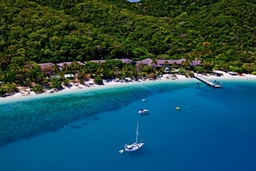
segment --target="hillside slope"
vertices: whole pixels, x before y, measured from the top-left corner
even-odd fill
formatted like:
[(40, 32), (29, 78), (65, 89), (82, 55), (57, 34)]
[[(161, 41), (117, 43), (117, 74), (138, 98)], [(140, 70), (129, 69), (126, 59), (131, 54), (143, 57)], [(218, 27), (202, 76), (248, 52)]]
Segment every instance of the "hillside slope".
[(161, 0), (157, 1), (151, 0), (142, 0), (138, 3), (130, 3), (125, 0), (58, 0), (54, 1), (46, 0), (36, 0), (30, 1), (24, 0), (22, 1), (16, 1), (0, 2), (0, 8), (2, 12), (0, 15), (1, 20), (0, 53), (3, 55), (23, 55), (27, 58), (39, 62), (51, 61), (54, 62), (78, 60), (84, 61), (94, 59), (109, 59), (126, 57), (132, 59), (157, 58), (172, 59), (185, 58), (192, 59), (197, 58), (216, 66), (223, 65), (230, 65), (236, 67), (240, 67), (245, 63), (255, 63), (255, 23), (256, 9), (255, 2), (251, 0), (224, 0), (214, 1), (198, 0), (194, 1), (190, 0)]

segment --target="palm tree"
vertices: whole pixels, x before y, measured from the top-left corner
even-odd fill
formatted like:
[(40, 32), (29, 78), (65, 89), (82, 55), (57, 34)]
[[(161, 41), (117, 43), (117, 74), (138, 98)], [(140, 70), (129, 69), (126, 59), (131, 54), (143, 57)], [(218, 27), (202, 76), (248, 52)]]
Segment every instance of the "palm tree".
[(73, 61), (69, 67), (70, 70), (74, 73), (79, 71), (81, 67), (78, 63), (77, 61)]
[(83, 70), (79, 72), (77, 76), (77, 79), (79, 79), (80, 83), (84, 83), (84, 81), (88, 81), (89, 79), (88, 73), (84, 70)]
[(181, 65), (184, 69), (188, 69), (189, 71), (191, 64), (192, 63), (188, 60), (183, 60), (185, 61), (182, 61)]
[(65, 62), (62, 67), (62, 71), (65, 73), (67, 73), (69, 70), (69, 68), (67, 64)]
[(41, 72), (41, 73), (37, 75), (36, 79), (36, 83), (41, 84), (45, 83), (46, 81), (46, 80), (45, 76), (43, 72)]
[(178, 65), (175, 61), (172, 65), (172, 68), (178, 68)]
[(198, 64), (200, 63), (202, 59), (200, 59), (202, 58), (198, 56), (193, 59), (196, 60)]
[(151, 64), (152, 65), (158, 66), (157, 65), (157, 59), (155, 58), (153, 58)]
[(121, 69), (119, 67), (115, 67), (112, 69), (112, 73), (113, 73), (115, 78), (117, 78), (120, 73), (121, 73)]
[(54, 64), (56, 65), (54, 65), (51, 67), (53, 72), (55, 73), (53, 74), (58, 74), (60, 71), (60, 67), (59, 69), (58, 65)]
[(128, 65), (124, 65), (122, 69), (122, 73), (123, 77), (130, 77), (129, 70), (130, 72), (130, 69)]
[(96, 73), (95, 71), (96, 76), (98, 76), (102, 77), (104, 72), (104, 68), (101, 66), (97, 68)]

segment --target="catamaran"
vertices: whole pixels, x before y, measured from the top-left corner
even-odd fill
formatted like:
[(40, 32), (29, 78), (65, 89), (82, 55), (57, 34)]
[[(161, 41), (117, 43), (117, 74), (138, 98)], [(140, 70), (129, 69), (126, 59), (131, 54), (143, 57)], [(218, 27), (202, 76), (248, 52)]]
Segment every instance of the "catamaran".
[(136, 137), (136, 141), (134, 143), (130, 144), (125, 144), (124, 149), (125, 151), (130, 152), (135, 151), (141, 148), (144, 144), (143, 140), (140, 142), (138, 142), (139, 132), (139, 122), (137, 122)]

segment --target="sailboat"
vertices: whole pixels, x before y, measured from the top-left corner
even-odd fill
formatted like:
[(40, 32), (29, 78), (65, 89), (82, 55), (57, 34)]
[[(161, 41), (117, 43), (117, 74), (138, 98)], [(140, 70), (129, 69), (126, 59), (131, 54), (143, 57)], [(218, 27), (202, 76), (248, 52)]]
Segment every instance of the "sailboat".
[(134, 143), (130, 144), (125, 144), (124, 149), (125, 151), (130, 152), (135, 151), (141, 148), (144, 144), (144, 142), (143, 141), (139, 142), (138, 143), (139, 131), (139, 122), (137, 122), (136, 137), (136, 141)]

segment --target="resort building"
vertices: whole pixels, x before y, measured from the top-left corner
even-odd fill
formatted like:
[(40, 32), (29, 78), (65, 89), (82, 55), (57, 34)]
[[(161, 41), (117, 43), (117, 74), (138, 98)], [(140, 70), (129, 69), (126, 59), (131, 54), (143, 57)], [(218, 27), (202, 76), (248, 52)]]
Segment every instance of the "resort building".
[(166, 65), (170, 66), (175, 64), (179, 66), (183, 63), (182, 62), (186, 61), (186, 59), (182, 58), (184, 59), (174, 60), (157, 60), (157, 63), (160, 67), (164, 67), (162, 66)]
[[(174, 67), (174, 65), (176, 65), (175, 67), (179, 67), (183, 64), (182, 63), (186, 61), (187, 60), (183, 58), (178, 60), (155, 60), (155, 61), (149, 58), (139, 61), (138, 60), (136, 65), (148, 65), (148, 66), (160, 68), (165, 66), (166, 67)], [(190, 66), (193, 67), (200, 65), (201, 61), (197, 60), (193, 60), (190, 62)]]
[(51, 78), (58, 78), (58, 79), (62, 77), (59, 75), (52, 75)]
[(89, 62), (102, 63), (103, 63), (107, 60), (92, 60)]
[[(182, 58), (183, 59), (173, 60), (165, 60), (163, 59), (153, 60), (149, 58), (139, 61), (134, 61), (127, 58), (123, 58), (121, 59), (115, 59), (117, 60), (121, 60), (123, 64), (129, 63), (136, 66), (145, 65), (157, 68), (160, 68), (165, 67), (165, 71), (168, 72), (170, 72), (170, 68), (179, 68), (183, 63), (187, 61), (186, 59)], [(52, 75), (53, 73), (52, 69), (55, 64), (54, 64), (50, 62), (46, 63), (40, 63), (41, 70), (47, 75)], [(58, 63), (56, 64), (60, 70), (62, 70), (64, 66), (69, 66), (74, 62), (61, 62), (63, 63)], [(201, 65), (201, 61), (199, 60), (193, 60), (187, 65), (190, 65), (190, 67), (195, 67)], [(92, 60), (88, 62), (101, 63), (99, 64), (104, 63), (107, 61), (105, 60)], [(81, 66), (84, 66), (86, 62), (83, 63), (79, 61), (75, 61)]]
[(64, 74), (64, 77), (70, 79), (74, 79), (75, 76), (72, 74)]
[(152, 59), (148, 58), (145, 59), (140, 61), (136, 61), (136, 65), (138, 66), (139, 65), (146, 65), (154, 67), (162, 67), (156, 63), (158, 62), (156, 60), (155, 63)]
[[(64, 65), (70, 66), (73, 62), (61, 62), (63, 63), (58, 63), (57, 66), (61, 69), (62, 69)], [(84, 63), (80, 62), (81, 61), (76, 61), (80, 66), (84, 66)]]
[[(120, 60), (123, 61), (121, 62), (125, 64), (128, 63), (134, 64), (137, 63), (132, 60), (127, 58), (123, 58), (121, 59), (113, 59), (116, 60)], [(106, 60), (92, 60), (89, 62), (102, 63), (106, 62)]]
[(56, 64), (54, 64), (50, 62), (46, 63), (42, 63), (38, 64), (41, 68), (42, 70), (42, 68), (46, 68), (54, 66)]
[(134, 61), (127, 58), (123, 58), (121, 59), (117, 59), (122, 61), (122, 63), (127, 64), (125, 63), (135, 64), (137, 62), (134, 62)]
[(40, 67), (42, 72), (46, 74), (48, 76), (52, 75), (53, 73), (52, 67), (56, 64), (54, 64), (50, 62), (46, 63), (42, 63), (38, 64)]

